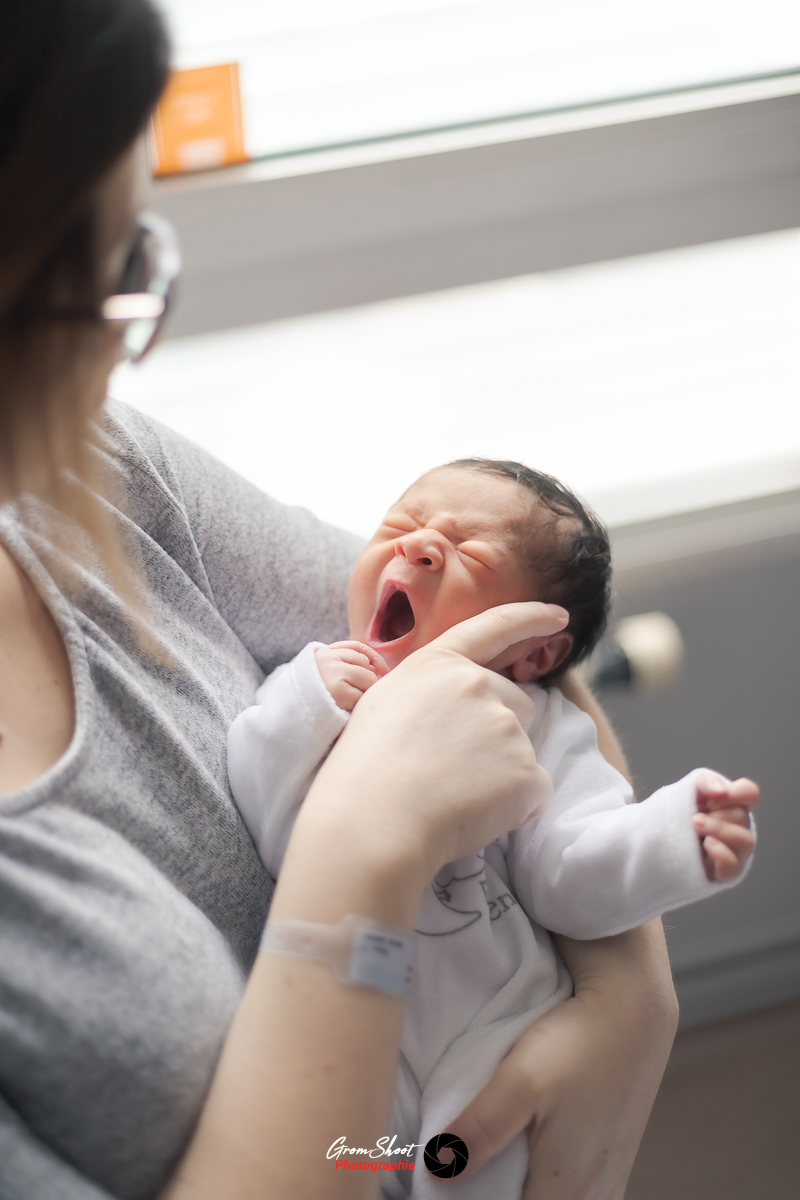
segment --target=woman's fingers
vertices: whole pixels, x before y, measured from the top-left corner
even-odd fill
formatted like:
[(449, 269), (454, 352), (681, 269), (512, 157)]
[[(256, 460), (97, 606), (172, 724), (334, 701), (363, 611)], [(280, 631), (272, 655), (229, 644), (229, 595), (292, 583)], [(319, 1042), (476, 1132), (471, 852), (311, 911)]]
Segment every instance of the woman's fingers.
[(499, 656), (507, 647), (537, 636), (547, 635), (563, 630), (570, 616), (561, 606), (536, 602), (526, 602), (503, 605), (490, 609), (454, 626), (432, 642), (429, 647), (454, 651), (480, 665), (484, 665)]
[[(429, 644), (420, 654), (455, 653), (480, 666), (497, 658), (507, 647), (540, 635), (549, 635), (563, 628), (569, 620), (569, 615), (561, 606), (532, 602), (511, 604), (495, 607), (456, 625)], [(512, 681), (492, 672), (492, 687), (505, 706), (513, 712), (523, 729), (528, 730), (535, 716), (535, 706), (529, 697)]]
[(464, 1141), (469, 1151), (468, 1165), (461, 1178), (465, 1179), (477, 1173), (494, 1157), (506, 1149), (513, 1139), (533, 1121), (536, 1115), (537, 1093), (534, 1080), (529, 1073), (525, 1062), (528, 1035), (524, 1034), (517, 1044), (499, 1066), (489, 1082), (455, 1121), (448, 1122), (448, 1132), (454, 1133)]

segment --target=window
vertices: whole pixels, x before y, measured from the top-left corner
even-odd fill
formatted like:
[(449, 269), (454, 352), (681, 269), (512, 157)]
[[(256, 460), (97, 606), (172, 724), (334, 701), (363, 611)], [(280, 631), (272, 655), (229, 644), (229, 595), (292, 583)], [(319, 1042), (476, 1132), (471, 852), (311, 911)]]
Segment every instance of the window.
[(518, 0), (190, 0), (161, 0), (173, 33), (178, 68), (239, 62), (247, 151), (256, 158), (446, 128), (780, 73), (800, 64), (800, 7), (795, 0)]
[(166, 342), (139, 368), (122, 368), (111, 394), (132, 402), (201, 444), (279, 500), (310, 507), (325, 519), (368, 536), (387, 507), (418, 474), (446, 460), (472, 454), (519, 459), (563, 477), (615, 525), (800, 486), (800, 344), (796, 335), (800, 305), (800, 231), (792, 230), (461, 288), (296, 319)]
[[(179, 68), (240, 63), (248, 153), (273, 158), (243, 167), (157, 181), (154, 202), (179, 228), (185, 255), (184, 285), (168, 340), (139, 372), (119, 375), (112, 391), (181, 430), (283, 501), (307, 505), (332, 522), (367, 534), (387, 505), (415, 474), (440, 461), (471, 453), (521, 458), (565, 478), (616, 524), (797, 488), (800, 439), (796, 326), (800, 272), (800, 75), (800, 6), (780, 2), (609, 0), (291, 0), (164, 0), (174, 26)], [(313, 428), (302, 480), (292, 465)], [(629, 102), (672, 89), (688, 89), (662, 100)], [(536, 111), (572, 107), (564, 117), (538, 117)], [(359, 466), (352, 476), (339, 467), (353, 455)], [(772, 72), (779, 78), (725, 85)]]

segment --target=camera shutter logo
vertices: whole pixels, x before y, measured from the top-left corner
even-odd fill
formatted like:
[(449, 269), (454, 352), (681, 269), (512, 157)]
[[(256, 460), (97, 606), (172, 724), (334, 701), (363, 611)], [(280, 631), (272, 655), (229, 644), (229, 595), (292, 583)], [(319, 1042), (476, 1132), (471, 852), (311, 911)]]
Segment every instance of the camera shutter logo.
[[(429, 1140), (424, 1149), (424, 1160), (427, 1170), (432, 1174), (440, 1178), (452, 1178), (459, 1175), (467, 1166), (469, 1155), (468, 1149), (464, 1141), (453, 1134), (444, 1132)], [(451, 1162), (441, 1162), (439, 1158), (439, 1152), (448, 1148), (452, 1153), (453, 1157)]]

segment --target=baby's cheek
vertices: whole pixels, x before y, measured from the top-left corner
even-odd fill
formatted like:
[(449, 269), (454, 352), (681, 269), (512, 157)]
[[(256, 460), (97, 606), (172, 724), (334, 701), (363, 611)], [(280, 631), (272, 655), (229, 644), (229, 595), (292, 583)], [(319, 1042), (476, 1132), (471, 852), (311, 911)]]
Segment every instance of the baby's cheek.
[(374, 606), (371, 589), (353, 580), (348, 593), (348, 605), (349, 635), (352, 640), (364, 641), (372, 614)]

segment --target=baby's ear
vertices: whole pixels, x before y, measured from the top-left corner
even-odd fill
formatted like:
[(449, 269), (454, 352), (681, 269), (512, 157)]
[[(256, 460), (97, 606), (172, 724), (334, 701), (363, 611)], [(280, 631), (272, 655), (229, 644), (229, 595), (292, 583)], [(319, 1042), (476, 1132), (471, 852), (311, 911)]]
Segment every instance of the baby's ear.
[(565, 630), (551, 635), (545, 643), (520, 656), (511, 666), (511, 673), (514, 680), (521, 683), (529, 682), (545, 676), (562, 664), (572, 649), (573, 635)]

